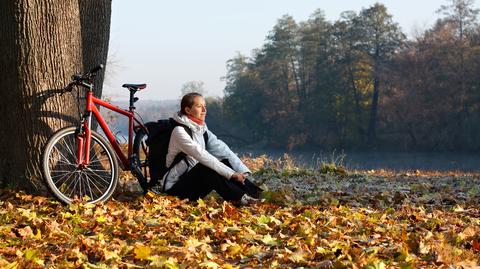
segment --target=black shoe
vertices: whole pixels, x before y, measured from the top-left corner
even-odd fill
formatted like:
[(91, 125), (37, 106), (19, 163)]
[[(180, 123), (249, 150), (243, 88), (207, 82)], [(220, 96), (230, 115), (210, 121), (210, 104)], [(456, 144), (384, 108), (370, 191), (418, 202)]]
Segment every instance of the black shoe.
[(258, 199), (260, 198), (263, 191), (264, 190), (257, 186), (253, 183), (247, 178), (244, 182), (245, 185), (247, 189), (248, 195), (256, 199)]

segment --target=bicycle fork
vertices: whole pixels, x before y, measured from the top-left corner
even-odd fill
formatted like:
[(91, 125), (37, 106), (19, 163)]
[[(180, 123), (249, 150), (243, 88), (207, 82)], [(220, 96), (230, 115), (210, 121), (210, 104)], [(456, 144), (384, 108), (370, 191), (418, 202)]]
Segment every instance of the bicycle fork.
[(86, 98), (86, 107), (85, 114), (81, 116), (80, 124), (78, 129), (76, 138), (77, 142), (77, 164), (79, 168), (84, 168), (89, 165), (90, 155), (91, 133), (92, 109), (93, 104), (92, 100), (93, 92), (88, 90)]
[(85, 116), (83, 116), (77, 131), (76, 139), (77, 143), (77, 150), (76, 154), (77, 164), (79, 167), (84, 168), (89, 165), (90, 156), (91, 134), (91, 112), (87, 112)]

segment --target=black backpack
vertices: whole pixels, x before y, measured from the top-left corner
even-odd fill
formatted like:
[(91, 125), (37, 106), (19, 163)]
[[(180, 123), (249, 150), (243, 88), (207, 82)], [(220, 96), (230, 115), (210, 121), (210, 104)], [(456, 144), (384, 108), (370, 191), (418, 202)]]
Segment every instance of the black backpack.
[[(191, 129), (184, 125), (179, 123), (172, 118), (168, 119), (163, 119), (156, 122), (148, 122), (145, 124), (149, 134), (147, 140), (145, 141), (149, 148), (148, 153), (148, 162), (150, 173), (150, 180), (147, 187), (149, 189), (156, 185), (170, 169), (182, 160), (186, 158), (186, 154), (182, 152), (175, 156), (174, 160), (168, 168), (166, 165), (166, 157), (168, 150), (171, 134), (174, 128), (181, 125), (192, 138), (192, 133)], [(208, 139), (208, 135), (206, 131), (203, 136), (206, 146)]]

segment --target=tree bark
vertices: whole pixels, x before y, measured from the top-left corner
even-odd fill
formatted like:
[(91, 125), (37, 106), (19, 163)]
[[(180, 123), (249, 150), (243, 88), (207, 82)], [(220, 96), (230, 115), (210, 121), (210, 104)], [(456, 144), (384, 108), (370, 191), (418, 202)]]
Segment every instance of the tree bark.
[[(62, 95), (56, 94), (70, 81), (71, 75), (84, 72), (85, 52), (82, 42), (89, 37), (83, 37), (79, 0), (56, 1), (52, 0), (17, 0), (13, 1), (0, 1), (0, 31), (3, 35), (0, 39), (0, 48), (2, 52), (0, 56), (0, 70), (4, 71), (6, 76), (1, 76), (0, 85), (2, 97), (0, 101), (0, 110), (3, 116), (2, 137), (0, 141), (0, 176), (3, 180), (3, 185), (17, 186), (29, 191), (44, 192), (45, 188), (42, 180), (40, 159), (45, 142), (53, 132), (63, 127), (74, 124), (78, 119), (76, 100), (73, 95), (67, 94)], [(99, 22), (103, 17), (98, 16), (95, 21)], [(108, 38), (97, 42), (108, 42)], [(89, 54), (88, 59), (95, 58)], [(108, 13), (108, 28), (110, 15)]]
[[(85, 69), (91, 70), (90, 69), (101, 64), (106, 65), (110, 33), (111, 0), (79, 0), (82, 43), (83, 65)], [(98, 72), (94, 82), (95, 87), (94, 92), (95, 96), (101, 97), (105, 72), (106, 69), (103, 69)]]
[(0, 65), (2, 72), (0, 76), (0, 92), (3, 102), (0, 102), (0, 115), (4, 116), (3, 125), (0, 129), (0, 186), (7, 185), (7, 178), (5, 174), (5, 171), (11, 170), (12, 162), (9, 162), (10, 151), (17, 146), (15, 141), (6, 141), (9, 136), (10, 131), (9, 128), (12, 124), (8, 120), (11, 114), (11, 110), (18, 104), (14, 90), (18, 88), (16, 77), (18, 77), (17, 62), (17, 58), (15, 53), (16, 44), (15, 39), (16, 33), (16, 29), (14, 26), (16, 23), (14, 16), (4, 16), (4, 14), (15, 14), (15, 6), (13, 2), (9, 1), (0, 1), (0, 52)]

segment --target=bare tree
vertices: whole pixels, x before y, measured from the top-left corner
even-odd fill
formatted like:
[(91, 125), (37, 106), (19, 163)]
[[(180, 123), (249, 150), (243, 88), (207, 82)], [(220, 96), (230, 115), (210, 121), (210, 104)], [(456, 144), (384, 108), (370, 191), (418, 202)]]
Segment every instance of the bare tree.
[(206, 94), (207, 91), (205, 90), (204, 83), (203, 81), (190, 81), (183, 84), (181, 90), (181, 94), (182, 96), (186, 94), (191, 92), (195, 92), (199, 93), (203, 95)]

